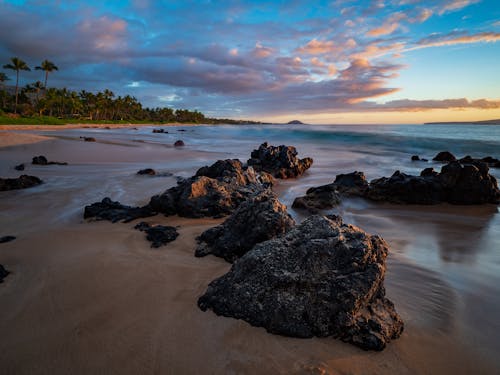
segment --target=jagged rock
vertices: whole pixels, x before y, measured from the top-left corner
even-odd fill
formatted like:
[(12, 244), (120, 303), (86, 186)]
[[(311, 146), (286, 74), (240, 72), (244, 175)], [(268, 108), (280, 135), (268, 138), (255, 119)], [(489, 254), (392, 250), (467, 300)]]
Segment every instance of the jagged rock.
[(305, 209), (312, 213), (316, 213), (322, 209), (329, 209), (334, 207), (340, 204), (340, 195), (337, 191), (335, 183), (325, 185), (308, 189), (305, 196), (297, 197), (294, 201), (292, 205), (293, 208)]
[(0, 283), (2, 283), (4, 278), (10, 273), (10, 272), (6, 270), (3, 266), (3, 265), (0, 264)]
[(147, 240), (151, 242), (151, 248), (157, 248), (175, 240), (179, 235), (175, 227), (169, 226), (158, 225), (152, 226), (148, 223), (144, 222), (141, 222), (133, 228), (146, 232), (147, 236), (146, 235)]
[(87, 206), (85, 206), (84, 213), (84, 219), (93, 218), (96, 220), (107, 220), (114, 223), (119, 221), (128, 222), (140, 218), (150, 217), (156, 214), (149, 206), (139, 207), (134, 207), (123, 205), (106, 197), (101, 202), (97, 202)]
[(136, 173), (139, 175), (149, 175), (153, 176), (156, 175), (156, 171), (154, 169), (150, 168), (148, 168), (140, 170)]
[(42, 155), (38, 156), (36, 156), (32, 158), (32, 164), (35, 165), (66, 165), (69, 163), (64, 162), (60, 162), (48, 161), (46, 157)]
[(20, 164), (14, 167), (15, 170), (19, 171), (23, 171), (25, 170), (25, 166), (22, 162), (22, 164)]
[(180, 147), (185, 146), (185, 144), (182, 140), (178, 140), (174, 143), (174, 147)]
[(257, 150), (253, 150), (251, 154), (251, 159), (248, 160), (248, 165), (253, 166), (256, 171), (264, 171), (269, 173), (275, 177), (283, 179), (297, 177), (303, 174), (313, 164), (313, 159), (308, 157), (303, 159), (298, 159), (295, 147), (282, 145), (280, 146), (272, 146), (265, 142)]
[(96, 142), (96, 139), (93, 137), (79, 137), (82, 139), (86, 142)]
[(343, 224), (339, 217), (311, 216), (283, 236), (258, 244), (232, 265), (228, 273), (210, 283), (205, 294), (198, 299), (198, 306), (203, 310), (212, 309), (216, 314), (245, 320), (252, 325), (264, 327), (268, 332), (296, 337), (333, 336), (368, 350), (382, 350), (390, 340), (398, 338), (403, 330), (403, 322), (386, 296), (384, 287), (385, 261), (389, 248), (382, 238), (370, 235), (355, 226)]
[(451, 153), (448, 151), (441, 151), (443, 152), (439, 152), (432, 160), (434, 161), (445, 162), (449, 162), (456, 161), (456, 157)]
[(361, 196), (365, 195), (369, 187), (369, 185), (363, 172), (353, 171), (355, 172), (345, 174), (341, 174), (337, 175), (335, 180), (333, 184), (334, 184), (338, 192), (344, 195)]
[(218, 226), (209, 229), (201, 234), (197, 239), (199, 244), (196, 250), (195, 255), (199, 257), (211, 254), (221, 257), (229, 262), (233, 262), (251, 249), (258, 243), (262, 242), (283, 234), (295, 225), (295, 221), (290, 216), (287, 212), (286, 206), (281, 203), (273, 192), (267, 190), (254, 197), (250, 198), (241, 204), (225, 222)]
[(6, 236), (0, 237), (0, 243), (5, 243), (15, 240), (16, 238), (15, 236), (11, 236), (10, 235)]
[(170, 215), (176, 215), (187, 217), (222, 217), (229, 214), (249, 197), (265, 189), (259, 177), (252, 168), (243, 169), (241, 162), (237, 159), (220, 160), (210, 167), (203, 167), (198, 170), (195, 176), (179, 181), (176, 186), (169, 189), (162, 194), (151, 198), (150, 205), (155, 211)]
[(490, 167), (495, 168), (499, 168), (500, 166), (500, 160), (497, 159), (490, 156), (484, 157), (480, 159), (478, 158), (473, 158), (469, 155), (466, 156), (458, 160), (460, 163), (465, 164), (470, 164), (485, 163)]
[(29, 188), (40, 184), (43, 182), (38, 177), (26, 175), (22, 175), (17, 178), (0, 178), (0, 191), (14, 190), (18, 189), (22, 189)]
[(452, 162), (442, 167), (441, 173), (434, 172), (432, 168), (424, 169), (420, 176), (408, 175), (397, 171), (389, 178), (384, 177), (371, 181), (367, 197), (372, 200), (396, 203), (425, 204), (435, 204), (443, 202), (454, 204), (471, 204), (498, 203), (500, 199), (500, 191), (495, 177), (489, 174), (489, 168), (485, 163), (463, 164), (456, 162)]

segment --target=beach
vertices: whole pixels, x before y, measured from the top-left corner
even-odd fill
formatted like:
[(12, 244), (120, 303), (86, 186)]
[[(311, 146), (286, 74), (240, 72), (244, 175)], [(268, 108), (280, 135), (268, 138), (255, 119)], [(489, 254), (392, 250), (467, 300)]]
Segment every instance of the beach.
[[(196, 303), (213, 279), (226, 273), (232, 265), (214, 256), (195, 258), (196, 236), (225, 219), (190, 219), (157, 215), (145, 221), (178, 227), (179, 237), (164, 247), (152, 250), (143, 233), (132, 228), (139, 220), (128, 223), (95, 222), (83, 220), (83, 207), (108, 196), (127, 205), (143, 205), (154, 195), (174, 186), (178, 177), (190, 177), (201, 167), (219, 159), (238, 158), (244, 162), (262, 141), (296, 146), (300, 157), (314, 157), (313, 167), (300, 178), (280, 181), (274, 189), (298, 222), (306, 215), (290, 208), (295, 196), (303, 195), (308, 188), (331, 182), (336, 174), (363, 170), (369, 179), (391, 175), (396, 169), (415, 174), (427, 166), (440, 167), (437, 163), (410, 162), (414, 153), (429, 158), (448, 147), (456, 154), (493, 155), (500, 144), (500, 130), (465, 129), (460, 136), (440, 126), (429, 130), (400, 126), (363, 127), (239, 126), (169, 126), (167, 134), (152, 134), (153, 126), (96, 127), (38, 128), (28, 131), (11, 128), (0, 132), (0, 177), (18, 177), (20, 173), (12, 167), (25, 162), (27, 174), (40, 177), (45, 183), (29, 189), (0, 192), (0, 236), (13, 235), (18, 239), (0, 246), (0, 263), (12, 273), (0, 285), (0, 363), (3, 374), (185, 374), (197, 373), (368, 374), (493, 374), (498, 372), (500, 292), (500, 219), (496, 205), (466, 206), (405, 206), (375, 203), (352, 197), (331, 211), (368, 232), (381, 235), (390, 245), (385, 284), (388, 296), (405, 322), (403, 336), (391, 342), (383, 352), (367, 352), (332, 338), (299, 339), (270, 334), (243, 321), (200, 311)], [(37, 154), (69, 165), (34, 166), (29, 163)], [(141, 168), (152, 168), (165, 174), (156, 177), (135, 175)], [(175, 140), (184, 140), (186, 147), (173, 147)], [(85, 142), (79, 137), (94, 137), (97, 142)], [(499, 169), (490, 172), (499, 178)]]

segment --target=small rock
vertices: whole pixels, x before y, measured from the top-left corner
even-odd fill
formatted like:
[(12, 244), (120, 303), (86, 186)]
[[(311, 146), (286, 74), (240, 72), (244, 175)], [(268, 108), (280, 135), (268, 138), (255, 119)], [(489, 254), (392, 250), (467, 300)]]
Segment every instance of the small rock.
[(456, 161), (456, 157), (451, 153), (448, 151), (441, 151), (443, 152), (439, 152), (433, 159), (433, 161), (445, 162), (449, 162)]
[(153, 216), (156, 214), (149, 205), (142, 207), (136, 207), (126, 206), (114, 201), (107, 197), (100, 201), (84, 207), (84, 219), (93, 218), (96, 220), (107, 220), (114, 223), (119, 221), (128, 222), (140, 218)]
[(148, 168), (140, 170), (136, 173), (139, 175), (149, 175), (153, 176), (156, 175), (156, 171), (154, 169), (150, 168)]
[(157, 248), (175, 240), (179, 235), (175, 227), (169, 226), (158, 225), (152, 226), (148, 223), (144, 222), (141, 222), (133, 228), (146, 232), (147, 236), (146, 235), (147, 240), (151, 242), (151, 248)]
[(25, 169), (25, 164), (20, 164), (14, 167), (14, 169), (18, 171), (24, 171)]
[(15, 236), (11, 236), (10, 235), (6, 236), (0, 237), (0, 243), (4, 243), (12, 241), (16, 239), (16, 237)]
[(0, 283), (2, 283), (4, 278), (10, 273), (10, 272), (6, 270), (3, 266), (3, 265), (0, 264)]
[(60, 162), (48, 161), (46, 157), (42, 155), (38, 156), (33, 157), (32, 162), (32, 164), (37, 165), (66, 165), (69, 163), (64, 162)]
[(82, 139), (86, 142), (96, 142), (96, 139), (93, 137), (79, 137)]
[(167, 133), (169, 132), (164, 130), (166, 129), (153, 129), (153, 131), (151, 132), (156, 133)]
[(420, 161), (420, 157), (417, 155), (413, 155), (411, 158), (412, 161)]
[(185, 146), (185, 143), (181, 140), (177, 140), (174, 144), (175, 147), (180, 147)]
[(0, 191), (4, 191), (22, 189), (29, 188), (40, 184), (43, 182), (38, 177), (26, 175), (22, 175), (18, 178), (0, 178)]

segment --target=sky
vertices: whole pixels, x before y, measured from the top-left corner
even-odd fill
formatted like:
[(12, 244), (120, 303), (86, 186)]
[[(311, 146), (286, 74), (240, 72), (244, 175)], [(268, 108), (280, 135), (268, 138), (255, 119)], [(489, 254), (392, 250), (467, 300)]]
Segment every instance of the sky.
[[(431, 1), (395, 0), (354, 1), (350, 0), (316, 1), (289, 0), (285, 1), (218, 1), (214, 0), (184, 1), (81, 1), (0, 0), (0, 63), (5, 65), (13, 55), (24, 59), (34, 71), (21, 73), (21, 85), (44, 80), (43, 73), (33, 68), (47, 58), (60, 68), (49, 76), (49, 86), (91, 91), (110, 89), (117, 95), (132, 94), (146, 106), (196, 109), (211, 117), (247, 119), (280, 122), (296, 119), (310, 123), (420, 123), (428, 121), (464, 121), (500, 118), (500, 3), (496, 0), (437, 0)], [(14, 71), (4, 71), (14, 81)]]

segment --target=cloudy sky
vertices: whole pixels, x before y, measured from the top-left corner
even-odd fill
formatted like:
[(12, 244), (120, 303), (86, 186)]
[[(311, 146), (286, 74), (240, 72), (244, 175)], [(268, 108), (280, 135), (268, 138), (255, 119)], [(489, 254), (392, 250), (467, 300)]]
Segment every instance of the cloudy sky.
[[(197, 109), (210, 116), (281, 121), (296, 119), (314, 123), (410, 123), (428, 121), (485, 119), (500, 118), (500, 8), (498, 0), (442, 0), (426, 1), (404, 0), (356, 1), (347, 0), (327, 1), (218, 1), (214, 0), (184, 1), (81, 1), (0, 0), (0, 60), (4, 65), (13, 55), (22, 58), (33, 68), (46, 58), (54, 62), (60, 69), (49, 77), (49, 85), (94, 91), (109, 88), (118, 95), (132, 94), (145, 105)], [(40, 71), (22, 72), (22, 84), (44, 79)], [(13, 78), (12, 72), (4, 71)]]

